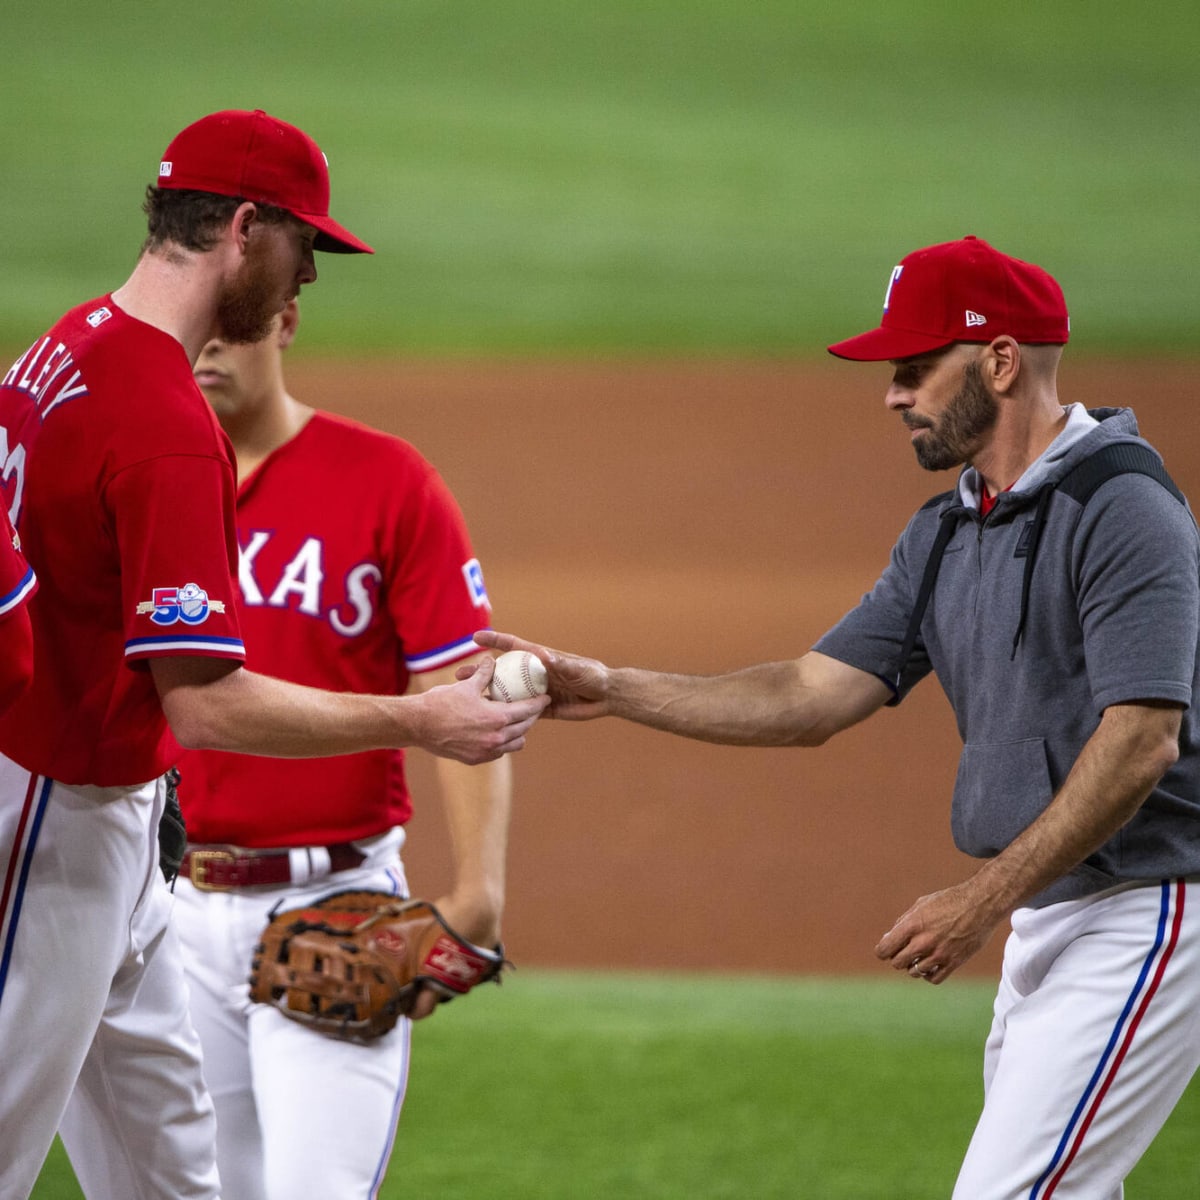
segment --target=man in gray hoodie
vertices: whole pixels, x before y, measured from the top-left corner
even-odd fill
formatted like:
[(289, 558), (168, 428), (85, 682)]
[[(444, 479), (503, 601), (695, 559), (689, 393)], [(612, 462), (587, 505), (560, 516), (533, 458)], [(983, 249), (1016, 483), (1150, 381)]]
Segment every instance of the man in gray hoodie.
[(985, 1104), (953, 1192), (956, 1200), (1044, 1200), (1049, 1197), (1120, 1198), (1123, 1180), (1149, 1145), (1200, 1063), (1200, 910), (1200, 803), (1200, 735), (1193, 698), (1200, 683), (1200, 540), (1189, 507), (1138, 430), (1132, 411), (1060, 404), (1055, 377), (1070, 326), (1061, 288), (1047, 272), (968, 237), (913, 252), (890, 275), (880, 327), (828, 347), (837, 357), (893, 364), (886, 402), (909, 427), (918, 462), (931, 471), (963, 466), (954, 490), (935, 497), (912, 516), (873, 590), (801, 658), (703, 678), (613, 667), (491, 631), (476, 636), (483, 646), (533, 650), (548, 665), (554, 717), (573, 721), (611, 715), (678, 735), (727, 745), (814, 746), (901, 699), (927, 674), (935, 674), (953, 706), (963, 747), (950, 816), (957, 846), (983, 861), (970, 879), (917, 900), (875, 947), (879, 958), (915, 979), (940, 985), (1007, 919), (1012, 923), (984, 1066)]

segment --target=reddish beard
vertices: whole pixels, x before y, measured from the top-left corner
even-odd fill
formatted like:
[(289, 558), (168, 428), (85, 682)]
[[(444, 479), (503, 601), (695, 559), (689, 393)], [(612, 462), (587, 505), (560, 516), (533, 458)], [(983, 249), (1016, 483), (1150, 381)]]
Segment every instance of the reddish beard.
[(249, 248), (237, 281), (224, 287), (218, 299), (217, 319), (218, 323), (218, 337), (227, 342), (235, 344), (247, 344), (261, 341), (270, 333), (274, 319), (283, 306), (275, 283), (265, 265), (265, 256), (257, 247)]

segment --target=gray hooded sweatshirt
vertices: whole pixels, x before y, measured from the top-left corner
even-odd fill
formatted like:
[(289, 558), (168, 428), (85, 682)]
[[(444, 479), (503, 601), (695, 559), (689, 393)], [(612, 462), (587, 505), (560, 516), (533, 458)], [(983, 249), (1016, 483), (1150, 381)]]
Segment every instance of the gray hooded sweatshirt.
[[(1028, 901), (1034, 907), (1091, 894), (1121, 883), (1200, 874), (1200, 733), (1192, 700), (1200, 683), (1200, 537), (1188, 506), (1160, 482), (1139, 473), (1120, 474), (1103, 483), (1085, 503), (1052, 486), (1101, 447), (1123, 442), (1148, 448), (1129, 409), (1084, 410), (1073, 405), (1066, 428), (983, 520), (979, 515), (977, 474), (967, 467), (954, 491), (933, 498), (915, 514), (893, 548), (890, 563), (871, 591), (813, 649), (882, 678), (895, 692), (894, 704), (932, 670), (952, 704), (963, 748), (954, 789), (951, 820), (955, 844), (968, 855), (985, 858), (999, 853), (1049, 805), (1109, 705), (1151, 699), (1184, 705), (1179, 760), (1161, 779), (1135, 817), (1085, 861)], [(903, 643), (942, 517), (952, 526), (911, 655), (901, 664)]]

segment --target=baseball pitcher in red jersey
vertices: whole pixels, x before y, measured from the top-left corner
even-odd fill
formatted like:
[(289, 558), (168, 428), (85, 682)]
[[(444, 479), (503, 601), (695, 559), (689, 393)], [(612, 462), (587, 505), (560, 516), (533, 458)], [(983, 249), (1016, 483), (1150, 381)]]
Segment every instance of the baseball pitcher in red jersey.
[(79, 304), (33, 342), (0, 381), (0, 427), (10, 451), (3, 494), (40, 587), (30, 606), (36, 668), (29, 689), (0, 718), (0, 955), (0, 1196), (28, 1195), (74, 1091), (62, 1138), (88, 1196), (216, 1197), (215, 1124), (186, 1001), (178, 939), (167, 919), (171, 899), (159, 869), (158, 827), (180, 746), (307, 758), (414, 744), (467, 763), (488, 762), (520, 747), (544, 704), (496, 705), (485, 698), (486, 682), (401, 697), (333, 694), (248, 671), (236, 603), (235, 473), (229, 444), (193, 378), (191, 365), (211, 337), (242, 343), (263, 338), (284, 306), (317, 277), (313, 251), (370, 252), (370, 247), (330, 217), (327, 157), (305, 132), (261, 111), (228, 110), (200, 118), (170, 141), (145, 200), (149, 234), (130, 277), (117, 291)]
[[(207, 1082), (218, 1114), (218, 1162), (225, 1200), (280, 1200), (292, 1196), (371, 1197), (384, 1177), (408, 1078), (412, 1024), (405, 1018), (386, 1036), (363, 1046), (317, 1033), (248, 998), (248, 967), (271, 910), (307, 907), (334, 891), (368, 889), (406, 897), (408, 888), (400, 856), (412, 807), (399, 748), (300, 762), (210, 751), (188, 751), (181, 760), (180, 794), (191, 842), (176, 891), (176, 911)], [(210, 341), (196, 362), (195, 375), (232, 442), (238, 465), (239, 620), (254, 666), (278, 677), (326, 688), (383, 695), (426, 690), (454, 679), (455, 667), (480, 655), (471, 635), (489, 621), (488, 597), (459, 507), (435, 469), (409, 443), (299, 402), (285, 388), (282, 353), (294, 338), (300, 315), (295, 301), (278, 317), (270, 337), (249, 346)], [(455, 928), (484, 947), (499, 940), (510, 795), (508, 759), (471, 767), (443, 759), (438, 762), (440, 791), (453, 837), (455, 887), (435, 903)]]

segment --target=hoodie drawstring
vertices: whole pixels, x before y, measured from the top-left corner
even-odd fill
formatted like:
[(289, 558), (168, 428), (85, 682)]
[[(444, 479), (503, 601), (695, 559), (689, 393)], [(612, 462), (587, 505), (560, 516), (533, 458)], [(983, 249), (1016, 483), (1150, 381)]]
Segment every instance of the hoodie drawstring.
[(1049, 484), (1040, 489), (1026, 553), (1023, 575), (1018, 625), (1014, 636), (1010, 660), (1015, 658), (1027, 620), (1033, 572), (1040, 539), (1046, 522), (1049, 504), (1055, 485)]

